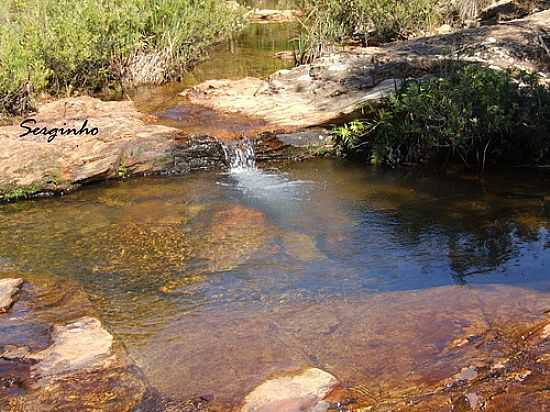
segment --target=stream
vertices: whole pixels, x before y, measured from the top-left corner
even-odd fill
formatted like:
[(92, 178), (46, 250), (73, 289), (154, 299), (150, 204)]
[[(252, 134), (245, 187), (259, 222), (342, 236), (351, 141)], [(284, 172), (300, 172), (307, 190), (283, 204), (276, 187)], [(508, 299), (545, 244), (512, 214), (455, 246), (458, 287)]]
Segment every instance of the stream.
[[(152, 385), (168, 398), (184, 400), (207, 395), (227, 404), (237, 404), (247, 392), (271, 375), (307, 366), (324, 368), (349, 386), (371, 382), (371, 387), (404, 386), (441, 379), (463, 366), (463, 360), (445, 351), (451, 340), (467, 331), (476, 333), (489, 325), (536, 320), (550, 305), (550, 180), (548, 175), (519, 172), (486, 177), (485, 182), (461, 176), (443, 177), (419, 171), (382, 169), (329, 158), (255, 166), (252, 148), (236, 154), (229, 151), (233, 166), (229, 172), (202, 172), (183, 177), (140, 178), (94, 185), (64, 197), (0, 205), (0, 274), (14, 267), (24, 273), (48, 273), (77, 280), (90, 296), (107, 328), (120, 339)], [(191, 130), (205, 122), (177, 96), (183, 89), (208, 79), (265, 76), (290, 64), (272, 56), (287, 48), (296, 30), (291, 25), (254, 25), (239, 37), (221, 46), (179, 83), (135, 90), (130, 94), (140, 110), (158, 115), (165, 124)], [(238, 122), (209, 118), (216, 128), (237, 127)]]

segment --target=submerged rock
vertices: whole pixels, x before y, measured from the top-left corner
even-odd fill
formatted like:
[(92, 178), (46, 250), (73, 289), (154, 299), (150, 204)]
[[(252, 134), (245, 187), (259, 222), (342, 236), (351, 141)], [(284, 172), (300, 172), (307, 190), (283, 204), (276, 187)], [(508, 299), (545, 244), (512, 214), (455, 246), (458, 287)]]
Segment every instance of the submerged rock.
[(14, 301), (15, 296), (18, 292), (20, 287), (23, 283), (23, 279), (0, 279), (0, 313), (4, 313), (8, 311), (11, 307)]
[(285, 376), (272, 379), (265, 382), (259, 386), (246, 396), (241, 412), (308, 412), (326, 410), (325, 405), (319, 405), (322, 401), (338, 384), (338, 380), (332, 375), (322, 370), (315, 368), (310, 368), (298, 374)]
[(259, 253), (274, 236), (274, 228), (269, 223), (263, 213), (257, 210), (236, 205), (216, 212), (213, 217), (207, 233), (202, 238), (195, 248), (195, 254), (198, 258), (203, 259), (207, 262), (204, 272), (228, 271), (233, 269)]
[(287, 254), (300, 261), (305, 262), (309, 262), (323, 259), (325, 257), (317, 247), (313, 238), (303, 233), (291, 232), (283, 234), (282, 238)]
[[(258, 384), (271, 377), (281, 377), (281, 371), (302, 371), (314, 365), (330, 370), (343, 385), (324, 399), (332, 405), (341, 402), (341, 410), (414, 411), (449, 410), (451, 401), (473, 392), (494, 411), (500, 411), (493, 399), (495, 395), (504, 400), (508, 396), (516, 408), (503, 410), (540, 410), (550, 394), (544, 390), (550, 372), (549, 339), (544, 340), (541, 333), (548, 322), (543, 312), (549, 307), (550, 297), (546, 293), (511, 287), (490, 285), (481, 287), (453, 287), (371, 294), (367, 296), (319, 299), (315, 304), (303, 299), (268, 307), (254, 303), (229, 305), (221, 312), (198, 311), (191, 316), (182, 316), (161, 333), (151, 338), (148, 345), (133, 354), (152, 383), (162, 392), (175, 399), (186, 400), (202, 394), (214, 394), (216, 400), (229, 405), (222, 411), (230, 411), (232, 405), (240, 405)], [(506, 388), (512, 389), (513, 395), (506, 395)], [(522, 403), (524, 398), (531, 398), (530, 403)], [(464, 345), (455, 344), (466, 339)]]

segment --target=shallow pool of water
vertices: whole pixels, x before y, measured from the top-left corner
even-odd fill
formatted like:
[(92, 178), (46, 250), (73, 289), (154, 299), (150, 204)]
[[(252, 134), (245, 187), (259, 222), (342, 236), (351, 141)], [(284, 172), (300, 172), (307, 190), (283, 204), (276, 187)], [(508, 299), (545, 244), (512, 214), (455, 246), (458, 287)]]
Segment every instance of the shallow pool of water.
[[(350, 384), (358, 384), (371, 376), (403, 376), (404, 371), (415, 371), (417, 379), (438, 376), (449, 369), (440, 358), (445, 344), (465, 330), (499, 322), (537, 317), (548, 307), (550, 252), (548, 178), (543, 175), (488, 178), (483, 184), (474, 180), (436, 177), (417, 172), (384, 170), (333, 160), (315, 160), (263, 169), (240, 170), (229, 173), (201, 173), (179, 178), (149, 178), (92, 186), (66, 197), (0, 206), (0, 269), (37, 273), (49, 273), (78, 280), (89, 293), (110, 330), (120, 337), (154, 384), (171, 397), (183, 399), (208, 394), (233, 403), (268, 374), (310, 364), (328, 369)], [(391, 358), (397, 349), (403, 355)]]
[(228, 79), (235, 80), (247, 77), (255, 77), (264, 78), (279, 70), (292, 67), (295, 62), (275, 57), (277, 53), (294, 49), (294, 41), (298, 33), (298, 24), (278, 23), (274, 24), (251, 24), (244, 31), (209, 51), (209, 58), (198, 64), (178, 82), (172, 82), (163, 86), (147, 85), (129, 91), (130, 96), (140, 111), (152, 113), (158, 116), (163, 124), (178, 127), (188, 126), (187, 122), (192, 120), (187, 112), (178, 110), (185, 105), (185, 99), (177, 95), (187, 88), (208, 80), (221, 79)]

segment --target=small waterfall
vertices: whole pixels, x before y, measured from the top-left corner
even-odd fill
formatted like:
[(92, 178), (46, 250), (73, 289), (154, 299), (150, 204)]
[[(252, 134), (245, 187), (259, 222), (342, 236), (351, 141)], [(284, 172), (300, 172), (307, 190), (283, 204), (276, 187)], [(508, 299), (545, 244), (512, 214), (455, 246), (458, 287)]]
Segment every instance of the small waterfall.
[(225, 153), (226, 160), (232, 171), (233, 170), (253, 169), (256, 167), (255, 150), (254, 143), (249, 140), (241, 140), (234, 142), (226, 142), (222, 143), (223, 149)]

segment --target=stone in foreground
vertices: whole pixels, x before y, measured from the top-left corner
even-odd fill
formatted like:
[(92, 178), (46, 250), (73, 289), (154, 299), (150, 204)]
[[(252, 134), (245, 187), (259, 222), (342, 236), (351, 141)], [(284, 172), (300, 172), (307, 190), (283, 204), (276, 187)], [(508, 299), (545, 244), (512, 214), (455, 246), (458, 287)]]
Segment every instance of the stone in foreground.
[(0, 316), (0, 411), (83, 411), (128, 412), (137, 410), (150, 411), (162, 411), (158, 399), (124, 349), (101, 324), (87, 296), (78, 283), (46, 274), (26, 273), (25, 278), (26, 287), (21, 293), (17, 306), (13, 307), (9, 316)]
[(23, 279), (0, 279), (0, 313), (6, 313), (11, 307), (14, 302), (14, 298), (23, 282)]
[(268, 380), (259, 386), (246, 396), (241, 412), (287, 412), (316, 411), (322, 409), (325, 405), (323, 400), (338, 384), (338, 380), (332, 375), (322, 370), (315, 368), (310, 368), (296, 375), (291, 375)]
[(103, 328), (99, 320), (89, 317), (85, 317), (67, 325), (55, 327), (52, 338), (54, 343), (48, 348), (31, 356), (40, 362), (33, 369), (40, 377), (51, 376), (57, 376), (81, 370), (103, 369), (109, 367), (113, 340), (113, 336)]

